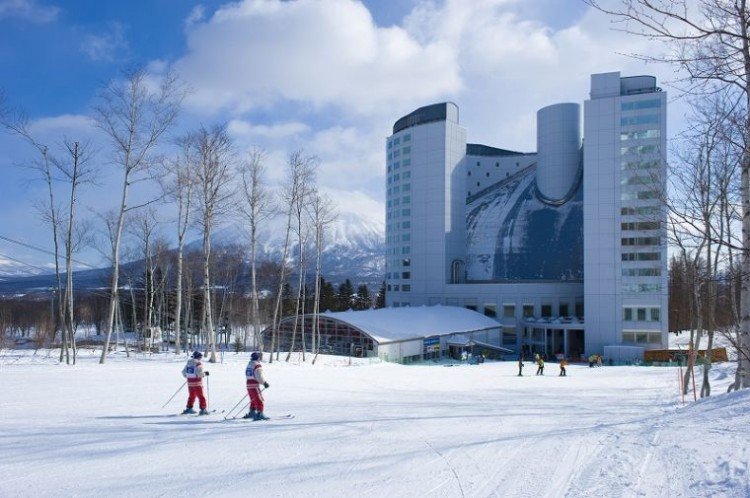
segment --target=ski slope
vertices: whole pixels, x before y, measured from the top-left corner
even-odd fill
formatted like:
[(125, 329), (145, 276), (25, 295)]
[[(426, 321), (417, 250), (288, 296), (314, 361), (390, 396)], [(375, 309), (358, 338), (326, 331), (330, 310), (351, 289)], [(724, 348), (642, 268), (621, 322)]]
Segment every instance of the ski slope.
[(316, 365), (280, 362), (265, 366), (270, 387), (266, 394), (267, 415), (295, 414), (295, 419), (262, 422), (224, 421), (220, 410), (231, 408), (244, 393), (244, 368), (248, 354), (226, 354), (221, 364), (210, 365), (210, 407), (220, 411), (207, 417), (175, 415), (184, 408), (184, 391), (167, 409), (159, 409), (181, 383), (182, 359), (170, 355), (130, 358), (115, 357), (101, 367), (94, 356), (83, 353), (76, 367), (61, 366), (40, 354), (6, 352), (0, 358), (4, 394), (0, 419), (0, 496), (238, 496), (401, 497), (405, 496), (476, 497), (727, 496), (750, 497), (748, 428), (750, 424), (750, 392), (722, 394), (733, 376), (730, 365), (713, 367), (715, 397), (682, 406), (675, 368), (568, 366), (568, 377), (559, 378), (557, 364), (547, 363), (545, 377), (533, 376), (535, 366), (527, 362), (524, 377), (518, 377), (515, 362), (449, 366), (437, 364), (405, 366), (359, 360), (349, 367), (347, 358), (325, 357)]

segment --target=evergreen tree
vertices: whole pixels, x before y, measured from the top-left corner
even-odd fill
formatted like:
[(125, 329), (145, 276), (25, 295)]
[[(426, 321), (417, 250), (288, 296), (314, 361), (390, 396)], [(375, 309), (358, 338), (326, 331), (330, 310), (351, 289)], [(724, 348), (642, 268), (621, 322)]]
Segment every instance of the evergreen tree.
[(386, 285), (385, 281), (383, 281), (380, 289), (376, 297), (375, 302), (375, 309), (386, 308)]
[(331, 282), (327, 282), (323, 277), (321, 277), (320, 290), (321, 295), (320, 298), (320, 309), (322, 312), (329, 311), (337, 311), (337, 299), (335, 290), (333, 285)]
[(357, 295), (354, 308), (358, 310), (363, 310), (368, 309), (372, 307), (372, 302), (370, 294), (366, 284), (359, 284), (357, 291)]
[(354, 289), (353, 285), (349, 279), (346, 279), (339, 287), (338, 292), (336, 296), (336, 311), (346, 311), (352, 307), (352, 302), (354, 293)]

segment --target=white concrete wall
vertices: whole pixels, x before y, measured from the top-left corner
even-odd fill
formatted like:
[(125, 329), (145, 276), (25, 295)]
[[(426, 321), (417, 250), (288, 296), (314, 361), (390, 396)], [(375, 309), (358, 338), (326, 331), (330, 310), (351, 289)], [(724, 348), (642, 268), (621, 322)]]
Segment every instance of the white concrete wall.
[(548, 200), (555, 201), (563, 200), (575, 184), (581, 161), (580, 149), (581, 143), (580, 118), (580, 105), (573, 103), (554, 104), (541, 109), (537, 113), (537, 162), (536, 179), (537, 187), (542, 196)]

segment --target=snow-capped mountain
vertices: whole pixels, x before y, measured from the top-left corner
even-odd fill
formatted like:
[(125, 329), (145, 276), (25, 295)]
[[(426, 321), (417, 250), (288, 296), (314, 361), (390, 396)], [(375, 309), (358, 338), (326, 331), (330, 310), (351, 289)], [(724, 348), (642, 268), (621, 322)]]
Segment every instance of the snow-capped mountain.
[[(325, 278), (334, 282), (349, 278), (353, 280), (370, 283), (378, 283), (383, 279), (385, 259), (384, 225), (382, 221), (368, 219), (353, 213), (342, 213), (325, 231), (324, 251), (322, 257), (322, 272)], [(286, 229), (286, 219), (278, 217), (267, 222), (258, 235), (258, 255), (260, 260), (278, 261), (282, 254)], [(216, 230), (212, 237), (212, 245), (248, 245), (249, 235), (246, 227), (239, 224), (234, 224)], [(297, 250), (294, 246), (297, 237), (291, 233), (289, 260), (296, 260)], [(200, 249), (202, 241), (198, 238), (187, 245), (191, 249)], [(308, 264), (309, 272), (314, 272), (314, 262)]]
[[(46, 272), (42, 271), (40, 268), (34, 267), (18, 262), (0, 256), (0, 281), (14, 278), (38, 275)], [(55, 271), (52, 269), (48, 271)]]

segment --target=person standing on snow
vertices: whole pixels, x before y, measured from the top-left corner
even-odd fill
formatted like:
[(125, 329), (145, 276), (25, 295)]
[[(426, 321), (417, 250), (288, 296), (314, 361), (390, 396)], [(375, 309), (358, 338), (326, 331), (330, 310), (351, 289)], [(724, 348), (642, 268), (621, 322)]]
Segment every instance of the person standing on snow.
[(518, 376), (522, 376), (522, 370), (524, 366), (523, 359), (523, 355), (519, 355), (518, 364)]
[(204, 370), (201, 361), (202, 353), (195, 351), (183, 369), (182, 374), (187, 380), (189, 395), (186, 409), (181, 413), (186, 414), (192, 414), (196, 412), (193, 410), (194, 400), (198, 397), (200, 410), (199, 415), (207, 415), (207, 401), (203, 394), (203, 377), (208, 376), (209, 372)]
[(264, 401), (260, 387), (261, 385), (265, 388), (269, 387), (268, 382), (264, 379), (260, 353), (254, 351), (251, 355), (251, 359), (246, 368), (246, 385), (250, 402), (250, 410), (243, 418), (255, 420), (269, 420), (264, 414)]
[(544, 361), (542, 357), (538, 356), (537, 362), (538, 368), (536, 374), (537, 375), (541, 375), (543, 376), (544, 365)]
[(566, 359), (564, 358), (563, 357), (560, 361), (559, 365), (560, 367), (560, 372), (559, 376), (566, 376), (566, 368), (568, 363)]

